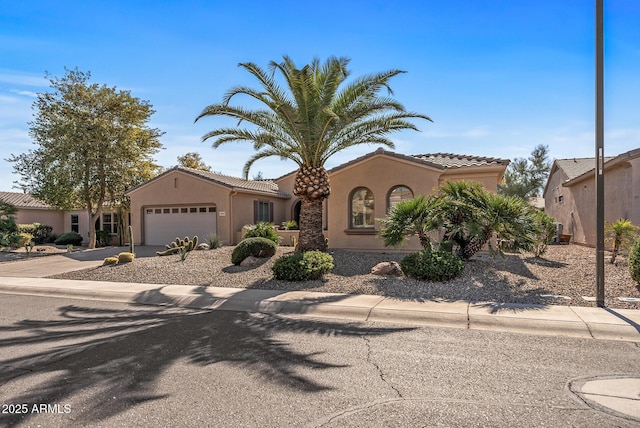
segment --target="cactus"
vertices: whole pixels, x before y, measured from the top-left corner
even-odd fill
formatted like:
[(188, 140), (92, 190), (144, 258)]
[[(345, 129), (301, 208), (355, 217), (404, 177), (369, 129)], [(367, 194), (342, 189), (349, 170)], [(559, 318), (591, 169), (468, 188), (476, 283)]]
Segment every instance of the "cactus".
[(128, 226), (128, 230), (129, 248), (129, 252), (133, 254), (135, 254), (134, 251), (134, 246), (133, 233), (132, 226)]
[(116, 257), (108, 257), (104, 259), (103, 264), (104, 265), (114, 265), (118, 263), (118, 258)]
[(118, 254), (118, 263), (122, 263), (121, 264), (133, 262), (134, 258), (135, 258), (134, 254), (127, 252), (122, 252)]
[(177, 238), (169, 244), (165, 244), (165, 251), (157, 251), (156, 254), (158, 256), (163, 256), (175, 254), (179, 254), (181, 261), (185, 260), (189, 252), (196, 248), (198, 243), (198, 237), (194, 235), (193, 240), (187, 236), (183, 239)]

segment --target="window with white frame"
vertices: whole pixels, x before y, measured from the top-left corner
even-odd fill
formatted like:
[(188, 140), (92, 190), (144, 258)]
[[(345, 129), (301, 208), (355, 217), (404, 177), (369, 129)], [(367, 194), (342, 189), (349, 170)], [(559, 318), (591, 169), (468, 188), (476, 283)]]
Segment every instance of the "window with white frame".
[(117, 213), (103, 213), (102, 218), (102, 230), (103, 230), (111, 234), (118, 234), (118, 217)]
[(77, 214), (71, 214), (71, 231), (74, 232), (79, 233), (79, 215)]

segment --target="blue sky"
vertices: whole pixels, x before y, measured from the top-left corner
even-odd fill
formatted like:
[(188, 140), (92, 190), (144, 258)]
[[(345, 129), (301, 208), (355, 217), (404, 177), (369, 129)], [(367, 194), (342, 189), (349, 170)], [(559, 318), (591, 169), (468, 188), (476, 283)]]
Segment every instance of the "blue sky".
[[(132, 91), (133, 95), (150, 102), (156, 110), (150, 125), (166, 132), (161, 140), (165, 148), (155, 158), (163, 167), (175, 166), (177, 156), (196, 150), (214, 170), (238, 177), (252, 149), (249, 143), (228, 145), (215, 150), (199, 139), (209, 130), (235, 123), (225, 118), (205, 118), (194, 125), (193, 120), (206, 105), (219, 102), (227, 89), (239, 84), (258, 85), (236, 64), (251, 61), (263, 67), (287, 54), (301, 66), (317, 56), (322, 60), (331, 55), (350, 57), (352, 76), (396, 68), (408, 71), (391, 81), (395, 96), (408, 110), (429, 115), (435, 123), (416, 122), (421, 131), (393, 134), (397, 152), (408, 154), (447, 152), (505, 158), (526, 157), (537, 144), (549, 145), (551, 158), (593, 157), (594, 151), (594, 0), (499, 0), (339, 1), (311, 2), (287, 1), (96, 1), (0, 0), (0, 190), (10, 191), (16, 177), (7, 158), (35, 147), (27, 134), (35, 93), (50, 90), (44, 71), (62, 77), (65, 66), (91, 72), (94, 82)], [(640, 1), (634, 0), (605, 0), (605, 155), (614, 155), (640, 147)], [(251, 174), (261, 171), (265, 177), (275, 177), (293, 170), (295, 165), (272, 157), (254, 164)], [(373, 146), (364, 146), (337, 155), (327, 163), (328, 168), (377, 149)]]

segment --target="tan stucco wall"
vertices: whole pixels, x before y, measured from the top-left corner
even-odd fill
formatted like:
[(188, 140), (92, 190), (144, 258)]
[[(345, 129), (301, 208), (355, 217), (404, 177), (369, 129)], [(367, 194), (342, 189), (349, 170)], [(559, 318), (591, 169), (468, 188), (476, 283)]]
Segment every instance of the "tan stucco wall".
[(206, 204), (215, 205), (217, 210), (216, 233), (226, 245), (231, 243), (233, 238), (230, 221), (234, 214), (230, 211), (230, 192), (228, 188), (204, 179), (178, 171), (173, 171), (134, 190), (130, 193), (131, 205), (131, 223), (134, 234), (134, 243), (139, 244), (144, 244), (144, 208), (154, 206), (174, 206), (188, 204)]
[[(387, 195), (392, 188), (401, 185), (410, 188), (415, 196), (422, 194), (430, 194), (438, 185), (440, 171), (435, 169), (422, 166), (415, 163), (381, 155), (372, 157), (354, 165), (338, 170), (330, 175), (332, 187), (332, 192), (328, 200), (328, 235), (330, 248), (361, 249), (371, 249), (392, 251), (394, 248), (385, 248), (378, 236), (374, 234), (367, 235), (351, 234), (349, 227), (350, 205), (350, 198), (353, 190), (358, 187), (367, 187), (374, 193), (374, 218), (379, 219), (386, 217), (387, 211)], [(420, 248), (416, 239), (412, 239), (401, 250), (406, 251)], [(375, 230), (379, 230), (381, 226), (380, 222), (376, 220), (375, 225)]]
[(58, 235), (64, 232), (64, 213), (61, 211), (46, 209), (28, 209), (24, 208), (17, 211), (16, 216), (16, 223), (21, 224), (25, 224), (38, 223), (52, 227), (52, 233)]
[(254, 201), (273, 203), (273, 213), (274, 219), (273, 224), (278, 225), (286, 220), (285, 211), (289, 201), (288, 199), (275, 198), (268, 195), (262, 195), (247, 193), (237, 193), (232, 196), (233, 207), (232, 212), (231, 223), (233, 240), (231, 242), (236, 245), (241, 239), (243, 227), (254, 223)]
[[(578, 243), (592, 246), (596, 246), (596, 200), (595, 177), (591, 175), (567, 187), (561, 185), (567, 179), (564, 173), (557, 171), (550, 178), (545, 197), (545, 211), (559, 223), (563, 224), (563, 233), (572, 235), (572, 241)], [(624, 162), (609, 168), (605, 169), (604, 181), (605, 187), (605, 222), (612, 222), (620, 218), (630, 219), (635, 225), (640, 225), (640, 177), (638, 173), (640, 169), (640, 159), (635, 159), (628, 162)], [(563, 197), (562, 203), (557, 200), (559, 196)]]

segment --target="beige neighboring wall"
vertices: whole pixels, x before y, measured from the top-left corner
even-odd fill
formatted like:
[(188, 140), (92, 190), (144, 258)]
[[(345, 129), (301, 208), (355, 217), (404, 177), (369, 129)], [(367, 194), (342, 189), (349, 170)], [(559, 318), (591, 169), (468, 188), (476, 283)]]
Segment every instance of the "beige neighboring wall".
[[(559, 223), (563, 225), (563, 234), (572, 235), (572, 241), (578, 243), (592, 246), (596, 246), (596, 199), (595, 178), (593, 170), (589, 173), (571, 180), (567, 184), (567, 175), (560, 170), (556, 172), (550, 177), (545, 196), (545, 211)], [(605, 164), (604, 184), (605, 205), (605, 222), (613, 222), (619, 218), (628, 219), (635, 225), (640, 225), (640, 157), (620, 162), (617, 158)]]
[(58, 235), (64, 232), (64, 213), (58, 210), (50, 209), (20, 208), (16, 215), (16, 223), (21, 224), (25, 224), (38, 223), (52, 227), (52, 233)]

